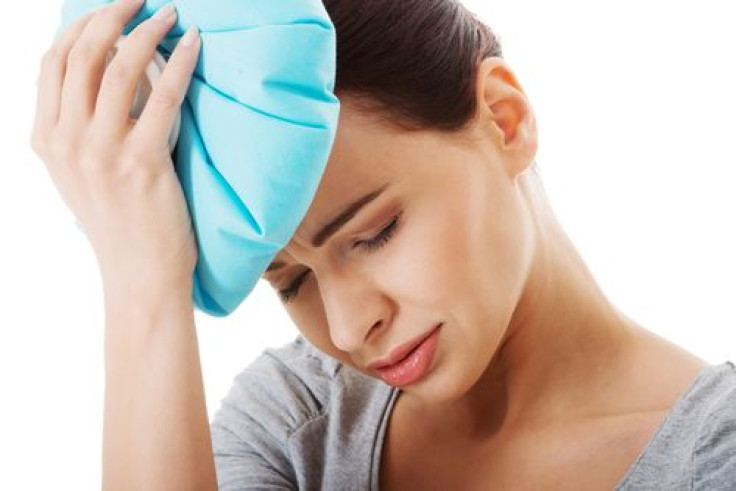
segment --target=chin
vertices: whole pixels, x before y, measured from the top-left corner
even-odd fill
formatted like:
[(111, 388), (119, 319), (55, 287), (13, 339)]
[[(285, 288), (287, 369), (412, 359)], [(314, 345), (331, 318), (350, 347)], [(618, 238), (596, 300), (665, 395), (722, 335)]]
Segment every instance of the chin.
[(402, 389), (407, 398), (413, 399), (416, 404), (432, 408), (437, 408), (443, 406), (450, 406), (466, 397), (472, 389), (477, 380), (469, 371), (469, 365), (462, 366), (458, 364), (465, 360), (456, 360), (455, 364), (440, 356), (428, 374), (421, 380)]

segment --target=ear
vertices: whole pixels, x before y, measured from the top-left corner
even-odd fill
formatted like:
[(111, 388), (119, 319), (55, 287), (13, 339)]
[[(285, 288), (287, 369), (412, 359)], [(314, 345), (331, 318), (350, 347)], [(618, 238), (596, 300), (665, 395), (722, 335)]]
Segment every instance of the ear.
[(499, 57), (488, 57), (479, 64), (476, 80), (476, 92), (478, 101), (478, 117), (483, 124), (484, 131), (489, 132), (492, 139), (497, 145), (499, 154), (503, 156), (510, 176), (515, 176), (525, 171), (533, 165), (536, 156), (538, 145), (537, 125), (533, 110), (517, 79), (505, 60)]

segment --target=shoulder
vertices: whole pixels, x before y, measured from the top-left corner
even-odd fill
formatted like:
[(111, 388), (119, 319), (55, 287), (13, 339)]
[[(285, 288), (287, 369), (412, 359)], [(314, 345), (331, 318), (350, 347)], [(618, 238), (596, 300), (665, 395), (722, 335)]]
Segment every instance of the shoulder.
[(308, 422), (321, 416), (333, 390), (332, 386), (339, 380), (336, 376), (342, 365), (336, 360), (319, 352), (299, 334), (294, 340), (279, 347), (267, 348), (253, 361), (233, 378), (233, 382), (225, 397), (220, 400), (221, 405), (213, 417), (212, 426), (232, 426), (237, 423), (255, 422), (277, 440), (284, 442), (295, 431)]
[(736, 484), (736, 365), (729, 361), (721, 365), (700, 391), (704, 400), (704, 410), (693, 452), (693, 489), (725, 489)]
[[(318, 350), (300, 335), (291, 342), (280, 347), (267, 349), (237, 375), (210, 423), (213, 450), (218, 476), (218, 489), (241, 489), (255, 487), (262, 489), (342, 489), (345, 481), (361, 483), (354, 488), (365, 488), (363, 481), (370, 471), (359, 466), (372, 466), (374, 442), (378, 436), (377, 428), (385, 413), (391, 392), (388, 386), (345, 365)], [(352, 469), (354, 474), (344, 476), (344, 469)]]
[(294, 341), (277, 348), (268, 348), (234, 377), (231, 387), (223, 398), (210, 423), (211, 442), (218, 480), (218, 489), (226, 490), (251, 489), (297, 489), (310, 486), (300, 469), (302, 461), (295, 461), (290, 442), (292, 435), (312, 421), (318, 421), (322, 414), (337, 367), (328, 357), (317, 355), (300, 335)]
[(729, 489), (724, 483), (736, 483), (736, 459), (733, 454), (736, 446), (736, 366), (730, 360), (719, 364), (706, 366), (678, 401), (670, 408), (665, 419), (618, 485), (615, 490), (644, 489)]
[(279, 347), (268, 348), (244, 369), (234, 377), (232, 384), (213, 417), (211, 427), (233, 431), (240, 431), (252, 437), (252, 426), (257, 426), (258, 431), (268, 433), (272, 439), (283, 444), (308, 424), (330, 417), (337, 427), (357, 429), (355, 425), (361, 419), (372, 420), (383, 409), (391, 391), (390, 387), (347, 366), (316, 348), (300, 334), (292, 341)]
[(251, 489), (299, 489), (313, 485), (305, 480), (305, 473), (301, 471), (303, 460), (295, 461), (290, 444), (291, 436), (308, 423), (319, 419), (323, 411), (337, 367), (331, 357), (319, 356), (300, 335), (294, 341), (277, 348), (268, 348), (236, 376), (209, 425), (217, 474), (218, 489), (226, 490)]

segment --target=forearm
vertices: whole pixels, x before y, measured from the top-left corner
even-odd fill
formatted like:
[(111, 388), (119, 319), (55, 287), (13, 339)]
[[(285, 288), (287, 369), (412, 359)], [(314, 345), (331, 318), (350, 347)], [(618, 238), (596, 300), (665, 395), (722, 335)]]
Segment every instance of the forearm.
[(105, 335), (105, 390), (103, 436), (103, 490), (131, 489), (172, 490), (216, 490), (217, 486), (191, 297), (191, 285), (182, 285), (173, 289), (160, 288), (161, 295), (135, 294), (132, 289), (108, 288), (105, 293), (106, 330)]

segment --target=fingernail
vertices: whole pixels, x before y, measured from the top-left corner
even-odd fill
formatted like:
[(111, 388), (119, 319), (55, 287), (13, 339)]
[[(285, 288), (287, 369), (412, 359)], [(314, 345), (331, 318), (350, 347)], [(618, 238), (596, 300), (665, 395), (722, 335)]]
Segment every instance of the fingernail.
[(152, 18), (159, 20), (169, 20), (175, 16), (176, 11), (175, 7), (173, 3), (168, 3), (156, 11)]
[(189, 47), (193, 45), (199, 34), (198, 26), (194, 25), (187, 29), (187, 31), (181, 39), (179, 43), (186, 47)]

